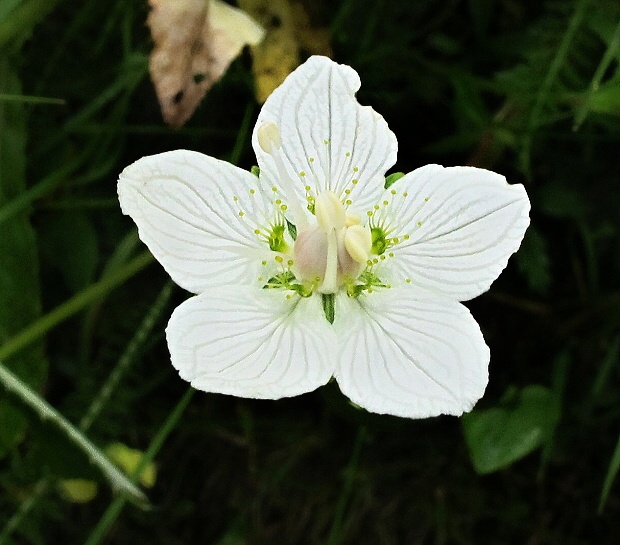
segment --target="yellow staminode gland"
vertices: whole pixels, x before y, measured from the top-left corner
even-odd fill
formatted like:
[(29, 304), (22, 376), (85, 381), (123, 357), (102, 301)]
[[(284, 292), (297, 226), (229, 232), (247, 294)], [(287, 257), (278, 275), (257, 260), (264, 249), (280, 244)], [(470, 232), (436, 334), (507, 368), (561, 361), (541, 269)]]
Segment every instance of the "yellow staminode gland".
[(258, 142), (262, 150), (269, 154), (273, 153), (281, 148), (281, 138), (279, 128), (275, 123), (265, 122), (258, 128), (257, 135)]

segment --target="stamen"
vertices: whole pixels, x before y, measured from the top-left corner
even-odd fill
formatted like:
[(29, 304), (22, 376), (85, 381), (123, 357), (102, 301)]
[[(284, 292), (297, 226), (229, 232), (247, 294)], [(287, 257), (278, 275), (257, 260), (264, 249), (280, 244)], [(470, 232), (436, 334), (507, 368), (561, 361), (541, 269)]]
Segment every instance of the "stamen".
[(365, 264), (369, 257), (372, 246), (372, 239), (370, 230), (366, 227), (362, 227), (361, 225), (353, 225), (346, 230), (344, 239), (345, 247), (347, 251), (353, 260), (360, 264)]
[(346, 223), (346, 215), (344, 207), (335, 193), (329, 190), (321, 192), (316, 198), (315, 203), (315, 215), (318, 223), (327, 234), (334, 229), (340, 229), (344, 227)]

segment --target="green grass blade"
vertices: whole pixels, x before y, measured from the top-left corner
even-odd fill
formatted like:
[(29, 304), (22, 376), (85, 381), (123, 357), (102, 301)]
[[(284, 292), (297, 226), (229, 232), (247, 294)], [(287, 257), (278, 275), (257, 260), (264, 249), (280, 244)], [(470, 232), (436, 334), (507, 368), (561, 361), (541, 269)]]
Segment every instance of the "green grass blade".
[(69, 318), (113, 289), (124, 283), (128, 279), (154, 261), (150, 252), (144, 252), (129, 263), (79, 293), (36, 321), (6, 342), (0, 349), (0, 360), (3, 360), (29, 345), (41, 337), (48, 331), (63, 321)]
[(520, 159), (523, 171), (529, 176), (530, 170), (531, 153), (535, 132), (539, 126), (544, 107), (547, 102), (552, 88), (558, 77), (560, 70), (564, 65), (568, 56), (573, 41), (577, 35), (582, 22), (587, 12), (591, 0), (579, 0), (564, 35), (541, 86), (536, 96), (532, 110), (529, 117), (527, 133), (521, 153)]
[(336, 511), (333, 523), (327, 541), (327, 545), (337, 545), (343, 542), (342, 528), (346, 507), (351, 495), (356, 474), (363, 445), (367, 437), (366, 427), (361, 426), (358, 431), (355, 442), (352, 455), (346, 470), (345, 478), (345, 482), (336, 507)]
[(148, 500), (141, 490), (130, 480), (79, 430), (68, 421), (42, 398), (0, 363), (0, 381), (6, 390), (13, 394), (27, 406), (33, 410), (40, 418), (53, 424), (66, 434), (66, 436), (86, 454), (93, 465), (98, 468), (116, 492), (125, 495), (129, 499), (142, 506), (148, 505)]
[(43, 498), (50, 488), (52, 481), (48, 478), (43, 478), (38, 481), (27, 498), (23, 501), (18, 510), (8, 521), (0, 533), (0, 545), (5, 545), (8, 541), (10, 537), (17, 529), (21, 523), (28, 515), (41, 498)]
[(620, 468), (620, 435), (609, 465), (607, 473), (605, 477), (600, 499), (598, 509), (598, 513), (601, 514), (606, 502), (616, 476)]
[[(4, 221), (0, 227), (0, 346), (41, 316), (39, 261), (36, 232), (25, 212), (13, 213), (9, 221)], [(0, 101), (0, 212), (12, 203), (23, 198), (27, 188), (26, 176), (28, 132), (27, 127), (28, 118), (25, 106), (18, 102)], [(42, 343), (36, 343), (16, 358), (6, 359), (5, 364), (23, 380), (35, 390), (43, 384), (48, 366)], [(11, 452), (24, 437), (26, 426), (25, 417), (0, 394), (0, 458)], [(22, 87), (16, 68), (0, 54), (0, 91), (10, 94), (20, 95)]]
[(0, 101), (11, 102), (17, 102), (25, 104), (52, 105), (65, 105), (66, 103), (65, 99), (56, 98), (33, 96), (19, 95), (3, 93), (0, 93)]
[[(168, 281), (144, 317), (140, 325), (108, 378), (90, 404), (78, 426), (82, 432), (87, 432), (101, 412), (133, 361), (136, 353), (144, 344), (165, 308), (173, 292), (174, 286), (173, 281)], [(30, 493), (7, 523), (0, 534), (0, 545), (4, 545), (13, 533), (50, 489), (53, 483), (53, 479), (46, 477), (39, 480)]]
[[(132, 481), (137, 480), (144, 469), (152, 461), (163, 445), (166, 439), (179, 421), (192, 398), (195, 390), (190, 387), (177, 404), (157, 433), (132, 476), (130, 477)], [(84, 545), (98, 545), (105, 537), (125, 505), (126, 501), (125, 497), (117, 497), (109, 506), (87, 539)]]
[(65, 168), (51, 176), (45, 178), (10, 201), (0, 207), (0, 226), (7, 221), (16, 215), (26, 210), (32, 203), (36, 199), (52, 191), (64, 177), (67, 174), (73, 170), (73, 163)]
[(109, 399), (130, 365), (135, 358), (135, 354), (144, 343), (152, 331), (154, 326), (172, 295), (175, 286), (172, 281), (168, 281), (147, 313), (144, 317), (139, 327), (127, 346), (113, 371), (99, 391), (98, 395), (92, 401), (88, 410), (80, 422), (80, 429), (88, 429), (99, 415), (104, 405)]
[(616, 27), (611, 40), (603, 56), (591, 81), (582, 105), (576, 114), (573, 129), (574, 131), (578, 130), (581, 125), (585, 120), (589, 112), (592, 97), (600, 87), (600, 84), (611, 63), (616, 59), (620, 45), (620, 20)]

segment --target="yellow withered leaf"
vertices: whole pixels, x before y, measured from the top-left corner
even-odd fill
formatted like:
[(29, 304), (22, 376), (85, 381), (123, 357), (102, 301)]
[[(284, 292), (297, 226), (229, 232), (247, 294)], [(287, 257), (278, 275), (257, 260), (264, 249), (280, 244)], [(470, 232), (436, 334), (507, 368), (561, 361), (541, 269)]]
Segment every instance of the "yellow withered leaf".
[(257, 45), (264, 36), (264, 29), (244, 12), (219, 0), (148, 0), (151, 8), (147, 21), (154, 43), (154, 47), (150, 57), (149, 69), (165, 122), (174, 127), (180, 127), (189, 119), (206, 93), (223, 75), (232, 61), (237, 57), (246, 44)]
[(331, 52), (328, 30), (314, 28), (311, 24), (310, 19), (300, 0), (239, 0), (238, 5), (261, 24), (268, 31), (261, 43), (252, 47), (253, 67), (257, 101), (262, 103), (302, 61), (302, 53), (330, 56)]
[(66, 479), (58, 481), (58, 489), (62, 497), (67, 501), (74, 503), (87, 503), (96, 497), (98, 489), (97, 483), (86, 479), (74, 478), (76, 479)]

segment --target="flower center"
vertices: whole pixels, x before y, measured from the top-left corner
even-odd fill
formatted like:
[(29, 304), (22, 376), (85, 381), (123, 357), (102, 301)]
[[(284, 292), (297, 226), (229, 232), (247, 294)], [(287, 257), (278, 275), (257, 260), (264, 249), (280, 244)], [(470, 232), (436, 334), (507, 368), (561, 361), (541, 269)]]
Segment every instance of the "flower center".
[[(296, 231), (293, 249), (294, 258), (285, 283), (279, 276), (273, 286), (295, 289), (301, 294), (302, 288), (310, 293), (315, 290), (323, 295), (323, 299), (332, 296), (345, 286), (352, 296), (358, 296), (361, 289), (380, 284), (377, 278), (360, 278), (365, 274), (373, 248), (373, 236), (369, 226), (362, 226), (360, 218), (348, 213), (338, 195), (330, 190), (323, 190), (317, 194), (309, 213), (301, 206), (281, 155), (281, 137), (277, 124), (265, 123), (258, 129), (257, 136), (260, 147), (271, 156), (277, 171), (279, 184), (287, 200)], [(302, 283), (295, 285), (289, 276)], [(362, 279), (362, 284), (357, 284), (357, 279)]]
[(316, 224), (308, 226), (298, 232), (294, 247), (295, 272), (304, 281), (317, 283), (319, 292), (325, 294), (336, 293), (347, 280), (355, 280), (364, 269), (370, 254), (372, 243), (370, 230), (360, 224), (359, 219), (347, 214), (342, 203), (334, 192), (326, 190), (317, 195), (315, 207)]

